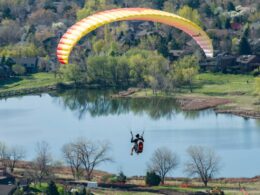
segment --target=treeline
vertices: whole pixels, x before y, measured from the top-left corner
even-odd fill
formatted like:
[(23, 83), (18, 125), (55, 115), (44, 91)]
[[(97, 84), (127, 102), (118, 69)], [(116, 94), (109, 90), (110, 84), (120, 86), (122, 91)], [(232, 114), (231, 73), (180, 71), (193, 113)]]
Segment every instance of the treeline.
[[(67, 29), (78, 20), (98, 11), (122, 7), (148, 7), (176, 13), (193, 21), (205, 29), (226, 29), (233, 30), (231, 25), (235, 24), (242, 27), (229, 34), (221, 35), (215, 32), (209, 33), (214, 42), (214, 47), (221, 51), (232, 52), (238, 53), (237, 47), (242, 36), (243, 26), (249, 24), (251, 32), (249, 33), (248, 40), (256, 40), (259, 36), (259, 27), (250, 25), (258, 21), (260, 5), (257, 0), (249, 1), (244, 0), (230, 1), (222, 1), (218, 0), (212, 1), (198, 0), (194, 1), (190, 0), (144, 0), (138, 1), (122, 0), (77, 0), (71, 1), (67, 0), (63, 1), (39, 0), (1, 0), (0, 3), (0, 56), (13, 57), (37, 56), (46, 57), (50, 60), (55, 60), (55, 50), (60, 37)], [(176, 49), (185, 49), (187, 42), (191, 40), (188, 36), (173, 28), (158, 24), (149, 23), (148, 25), (144, 22), (123, 22), (113, 24), (97, 30), (86, 40), (80, 42), (84, 51), (80, 53), (74, 52), (79, 59), (84, 58), (88, 55), (89, 50), (92, 51), (95, 43), (99, 40), (106, 40), (106, 44), (102, 46), (106, 49), (112, 40), (123, 47), (120, 49), (123, 51), (139, 46), (144, 49), (152, 50), (156, 50), (166, 58), (170, 57), (170, 51)], [(249, 9), (249, 11), (236, 9), (236, 6), (244, 7)], [(198, 47), (193, 48), (193, 53)], [(143, 35), (138, 34), (145, 31)], [(145, 24), (145, 28), (140, 27)]]
[(132, 49), (127, 51), (124, 55), (101, 55), (89, 56), (86, 61), (82, 66), (75, 64), (71, 64), (62, 66), (59, 73), (67, 79), (72, 80), (76, 83), (88, 82), (89, 83), (97, 83), (103, 86), (114, 86), (118, 87), (137, 86), (145, 88), (148, 87), (153, 89), (153, 93), (160, 89), (166, 92), (171, 92), (185, 85), (188, 85), (191, 92), (193, 88), (193, 80), (199, 69), (198, 60), (195, 56), (187, 56), (173, 63), (171, 63), (156, 51), (150, 51), (139, 49)]
[[(30, 162), (22, 162), (23, 167), (17, 166), (25, 157), (25, 150), (21, 149), (21, 147), (14, 147), (10, 150), (8, 146), (1, 142), (0, 143), (0, 163), (3, 167), (10, 168), (10, 172), (16, 175), (21, 174), (18, 178), (17, 182), (18, 186), (17, 192), (21, 194), (28, 193), (35, 191), (34, 187), (38, 185), (40, 191), (49, 194), (47, 190), (54, 190), (56, 194), (65, 194), (73, 191), (64, 186), (58, 190), (54, 182), (53, 181), (57, 179), (70, 178), (77, 180), (83, 179), (90, 181), (96, 178), (94, 171), (101, 164), (108, 162), (112, 162), (111, 149), (111, 144), (105, 141), (96, 142), (83, 138), (76, 139), (77, 140), (64, 144), (61, 150), (63, 157), (63, 161), (55, 162), (51, 153), (50, 145), (44, 141), (37, 143), (35, 147), (36, 154), (34, 159)], [(220, 159), (214, 150), (206, 147), (198, 146), (190, 146), (187, 150), (188, 159), (184, 164), (184, 171), (187, 175), (199, 177), (206, 187), (211, 179), (219, 172), (221, 168)], [(170, 175), (180, 164), (180, 159), (178, 155), (169, 148), (162, 147), (155, 150), (151, 157), (148, 161), (147, 166), (146, 184), (150, 186), (155, 185), (164, 184), (166, 177)], [(128, 180), (121, 170), (118, 176), (112, 175), (104, 175), (101, 181), (108, 183), (119, 182), (124, 183)], [(28, 183), (28, 187), (26, 188), (19, 186), (19, 179), (26, 179)], [(40, 184), (48, 182), (49, 184), (45, 192)], [(66, 167), (70, 169), (71, 173), (67, 173)]]
[[(120, 7), (148, 7), (175, 13), (193, 21), (205, 29), (213, 40), (214, 48), (219, 53), (223, 52), (235, 54), (259, 54), (259, 47), (255, 43), (259, 36), (260, 29), (257, 25), (260, 7), (256, 0), (252, 1), (239, 0), (235, 1), (222, 1), (218, 0), (212, 1), (198, 0), (194, 1), (188, 0), (150, 0), (146, 1), (96, 0), (55, 1), (47, 0), (0, 0), (0, 81), (27, 74), (23, 64), (10, 63), (13, 57), (39, 57), (38, 67), (37, 71), (49, 71), (58, 72), (59, 66), (56, 57), (56, 47), (63, 33), (72, 25), (79, 20), (95, 12)], [(134, 22), (122, 22), (110, 24), (96, 30), (81, 40), (73, 50), (70, 61), (74, 65), (66, 66), (61, 72), (67, 72), (66, 76), (77, 82), (84, 81), (113, 86), (137, 86), (152, 87), (154, 92), (158, 89), (170, 91), (184, 85), (189, 87), (192, 92), (192, 77), (198, 72), (197, 61), (205, 58), (198, 45), (189, 36), (178, 30), (168, 26), (156, 23), (138, 21)], [(184, 55), (190, 54), (196, 56), (197, 60), (191, 57), (192, 65), (185, 66), (184, 70), (180, 70), (178, 65), (188, 60), (188, 58), (175, 62), (179, 58), (173, 52), (177, 50), (182, 51)], [(86, 75), (78, 74), (80, 70)], [(80, 67), (70, 67), (76, 65)]]

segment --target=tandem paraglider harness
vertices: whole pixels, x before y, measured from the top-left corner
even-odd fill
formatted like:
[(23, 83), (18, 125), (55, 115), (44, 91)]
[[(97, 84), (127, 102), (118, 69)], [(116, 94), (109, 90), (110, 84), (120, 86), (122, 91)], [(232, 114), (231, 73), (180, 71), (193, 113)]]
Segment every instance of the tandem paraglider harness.
[(138, 134), (137, 134), (135, 139), (131, 130), (131, 137), (132, 135), (131, 139), (131, 143), (135, 143), (134, 147), (134, 151), (138, 154), (142, 153), (143, 152), (144, 144), (144, 138), (143, 140), (144, 131), (141, 136)]

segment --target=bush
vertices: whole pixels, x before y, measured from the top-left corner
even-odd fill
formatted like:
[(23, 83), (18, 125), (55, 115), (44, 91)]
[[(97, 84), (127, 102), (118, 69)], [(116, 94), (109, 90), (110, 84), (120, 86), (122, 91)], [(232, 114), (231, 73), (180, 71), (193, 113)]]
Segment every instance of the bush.
[(46, 192), (47, 195), (59, 195), (59, 194), (56, 184), (52, 181), (50, 181), (50, 183), (48, 185)]
[(17, 75), (23, 75), (26, 71), (25, 67), (21, 65), (17, 64), (16, 64), (12, 66), (12, 71)]
[(251, 72), (251, 76), (252, 75), (255, 77), (259, 75), (260, 75), (260, 72), (258, 68), (256, 69), (255, 69)]
[(159, 176), (154, 172), (147, 172), (145, 179), (146, 185), (151, 186), (157, 186), (159, 185), (161, 181), (160, 176)]
[(23, 190), (18, 188), (14, 193), (13, 195), (23, 195), (24, 194)]
[(109, 174), (107, 175), (102, 176), (101, 181), (101, 182), (106, 183), (110, 183), (112, 179), (113, 181), (116, 176), (117, 175), (112, 174), (112, 175)]

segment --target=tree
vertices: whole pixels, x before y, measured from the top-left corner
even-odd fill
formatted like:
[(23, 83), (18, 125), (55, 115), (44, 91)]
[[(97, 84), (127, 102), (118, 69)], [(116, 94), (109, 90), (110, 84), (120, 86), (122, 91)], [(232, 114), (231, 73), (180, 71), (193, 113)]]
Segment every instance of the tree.
[(158, 148), (153, 154), (151, 160), (150, 158), (150, 163), (148, 163), (148, 170), (150, 170), (150, 172), (154, 172), (160, 176), (161, 182), (163, 184), (164, 184), (165, 178), (165, 176), (176, 168), (179, 162), (177, 155), (170, 150), (170, 149), (163, 147), (162, 148)]
[(102, 163), (112, 161), (111, 157), (109, 157), (108, 153), (110, 149), (110, 147), (108, 143), (95, 143), (91, 141), (83, 139), (78, 141), (77, 140), (76, 144), (80, 154), (80, 159), (85, 169), (86, 173), (86, 178), (87, 180), (91, 180), (93, 176), (93, 170)]
[(203, 182), (206, 187), (208, 183), (211, 178), (212, 178), (219, 172), (220, 168), (220, 159), (213, 150), (200, 146), (192, 146), (188, 148), (187, 152), (189, 156), (189, 160), (187, 162), (185, 166), (185, 171), (188, 175), (193, 176), (199, 176)]
[(240, 41), (239, 44), (239, 54), (242, 55), (248, 55), (252, 53), (250, 44), (249, 43), (246, 37), (244, 36), (243, 36)]
[(225, 21), (225, 27), (226, 29), (230, 29), (231, 27), (231, 22), (230, 24), (231, 20), (228, 16)]
[(0, 36), (0, 46), (11, 44), (18, 42), (21, 38), (22, 32), (21, 28), (22, 29), (16, 21), (12, 20), (3, 20), (1, 21)]
[(243, 34), (241, 39), (239, 43), (239, 54), (242, 55), (248, 55), (252, 53), (250, 43), (249, 45), (248, 39), (250, 32), (250, 28), (248, 24), (246, 24), (243, 30)]
[(23, 75), (26, 71), (25, 67), (19, 64), (16, 64), (12, 66), (12, 71), (17, 75)]
[(62, 149), (63, 155), (66, 162), (70, 167), (74, 178), (77, 179), (79, 179), (82, 174), (81, 168), (82, 164), (80, 157), (80, 153), (78, 148), (77, 145), (78, 144), (72, 143), (67, 143), (69, 144), (65, 144)]
[(80, 83), (85, 81), (87, 76), (86, 72), (83, 70), (82, 70), (80, 66), (76, 64), (67, 64), (62, 66), (61, 66), (60, 70), (61, 74), (65, 77), (65, 79), (72, 81), (74, 81), (75, 84)]
[(0, 142), (0, 164), (1, 162), (4, 166), (5, 165), (5, 161), (7, 157), (7, 146), (4, 144), (6, 143)]
[(172, 76), (176, 78), (175, 79), (180, 85), (187, 84), (189, 85), (190, 91), (191, 93), (193, 90), (193, 86), (192, 88), (194, 77), (198, 74), (199, 66), (198, 59), (194, 56), (185, 56), (174, 63), (173, 68), (171, 71)]
[(48, 186), (46, 192), (47, 195), (59, 195), (59, 194), (56, 184), (55, 185), (54, 181), (50, 181), (48, 184)]
[(28, 21), (30, 25), (44, 25), (49, 26), (53, 23), (56, 22), (58, 17), (56, 13), (52, 12), (51, 10), (41, 9), (37, 9), (36, 11), (32, 12), (32, 14), (28, 16)]
[(145, 80), (149, 86), (153, 89), (153, 94), (155, 93), (157, 89), (163, 89), (165, 88), (165, 84), (164, 79), (168, 70), (168, 68), (169, 62), (161, 55), (160, 55), (156, 52), (152, 52), (148, 58), (147, 61), (148, 64), (147, 69), (144, 73), (143, 72)]
[(107, 84), (111, 83), (111, 72), (109, 71), (108, 60), (108, 56), (92, 56), (87, 59), (88, 70), (87, 72), (88, 80), (91, 82), (95, 82), (101, 84)]
[(202, 26), (203, 25), (200, 18), (200, 15), (198, 11), (198, 10), (190, 8), (192, 7), (187, 6), (183, 6), (182, 8), (177, 11), (177, 14), (185, 18), (189, 19), (200, 26)]
[(195, 9), (199, 7), (200, 5), (200, 0), (185, 0), (185, 3), (190, 7), (191, 7)]
[(52, 159), (50, 151), (50, 147), (48, 143), (44, 141), (37, 143), (36, 148), (36, 158), (33, 162), (32, 165), (33, 171), (32, 173), (34, 178), (41, 184), (42, 180), (50, 176), (51, 172), (51, 165)]
[(126, 183), (127, 178), (121, 170), (119, 174), (120, 175), (118, 175), (116, 180), (118, 181), (116, 182), (122, 183)]
[(227, 10), (230, 11), (234, 11), (235, 9), (235, 7), (233, 3), (229, 1), (227, 4)]
[(20, 160), (24, 159), (25, 157), (25, 150), (21, 147), (13, 147), (9, 149), (7, 153), (7, 157), (6, 162), (8, 167), (10, 168), (11, 172), (13, 172), (17, 162)]

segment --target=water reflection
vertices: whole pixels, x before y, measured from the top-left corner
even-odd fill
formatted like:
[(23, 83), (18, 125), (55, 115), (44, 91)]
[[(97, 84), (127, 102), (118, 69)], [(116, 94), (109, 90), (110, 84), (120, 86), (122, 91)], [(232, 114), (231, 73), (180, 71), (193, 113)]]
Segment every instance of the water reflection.
[(163, 118), (171, 119), (178, 113), (183, 112), (184, 114), (185, 118), (190, 119), (195, 119), (199, 117), (201, 113), (192, 111), (188, 112), (184, 112), (180, 108), (174, 99), (170, 98), (157, 98), (159, 97), (151, 98), (135, 98), (137, 99), (130, 98), (126, 98), (116, 99), (111, 97), (114, 91), (110, 91), (106, 90), (104, 91), (92, 90), (71, 90), (67, 91), (50, 94), (55, 98), (55, 102), (61, 105), (66, 109), (68, 109), (76, 113), (79, 120), (83, 119), (86, 113), (88, 113), (93, 117), (105, 116), (110, 115), (117, 115), (126, 114), (132, 111), (135, 115), (142, 114), (147, 114), (151, 119), (156, 120)]

